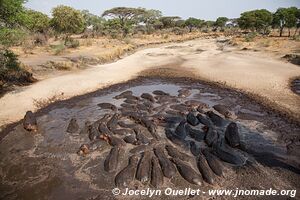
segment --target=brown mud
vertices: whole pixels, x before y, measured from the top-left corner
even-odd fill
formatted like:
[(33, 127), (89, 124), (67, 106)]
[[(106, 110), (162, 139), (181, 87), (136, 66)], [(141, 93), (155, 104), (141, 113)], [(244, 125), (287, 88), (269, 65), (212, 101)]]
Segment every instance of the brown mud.
[[(211, 84), (191, 78), (183, 78), (188, 74), (193, 78), (193, 70), (183, 73), (179, 70), (169, 70), (167, 66), (159, 71), (144, 71), (140, 77), (130, 81), (110, 86), (101, 90), (52, 104), (36, 112), (39, 129), (37, 133), (31, 133), (24, 130), (21, 122), (13, 123), (1, 132), (0, 153), (0, 199), (119, 199), (112, 195), (111, 191), (115, 186), (112, 178), (116, 172), (105, 173), (103, 163), (110, 149), (107, 145), (102, 145), (95, 151), (83, 157), (75, 154), (82, 144), (88, 141), (88, 137), (77, 134), (66, 133), (66, 129), (71, 118), (75, 116), (81, 129), (86, 120), (95, 121), (105, 114), (96, 104), (107, 102), (112, 103), (118, 106), (123, 102), (112, 98), (125, 90), (131, 90), (135, 95), (156, 90), (162, 90), (176, 96), (177, 91), (182, 88), (191, 90), (192, 94), (189, 100), (200, 100), (212, 107), (217, 104), (223, 104), (230, 108), (237, 116), (236, 120), (241, 131), (241, 140), (245, 143), (246, 149), (252, 159), (251, 164), (237, 169), (229, 165), (229, 170), (224, 179), (218, 180), (215, 186), (204, 184), (200, 189), (204, 191), (211, 189), (233, 189), (237, 188), (252, 189), (300, 189), (299, 138), (300, 126), (298, 121), (281, 114), (274, 109), (258, 103), (253, 97), (241, 92), (222, 87), (218, 84)], [(168, 187), (181, 189), (186, 187), (199, 188), (187, 182), (178, 175), (171, 179), (166, 179), (163, 188)], [(125, 166), (128, 162), (128, 148), (121, 159), (120, 165)], [(181, 196), (176, 199), (207, 199), (212, 198), (206, 195), (199, 197), (193, 197)], [(158, 196), (151, 199), (174, 199), (170, 196)], [(286, 196), (281, 196), (277, 199), (286, 199)], [(259, 199), (271, 199), (266, 196)], [(246, 197), (243, 199), (253, 199), (253, 197)], [(221, 199), (232, 199), (225, 196)], [(156, 77), (159, 72), (160, 78)]]

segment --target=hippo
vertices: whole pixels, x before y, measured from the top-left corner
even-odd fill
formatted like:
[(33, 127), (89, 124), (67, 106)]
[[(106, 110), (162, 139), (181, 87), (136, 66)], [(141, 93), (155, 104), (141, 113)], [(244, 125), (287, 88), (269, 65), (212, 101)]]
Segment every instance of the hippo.
[(190, 147), (189, 142), (188, 142), (184, 140), (176, 134), (173, 133), (170, 129), (166, 129), (165, 132), (166, 137), (173, 143), (179, 146), (185, 150), (188, 150)]
[(181, 139), (183, 140), (185, 139), (187, 135), (186, 128), (186, 121), (184, 120), (180, 122), (178, 126), (177, 126), (175, 130), (175, 134)]
[(155, 100), (153, 96), (151, 94), (147, 93), (143, 93), (141, 96), (141, 98), (148, 100), (152, 102), (155, 102)]
[(219, 136), (218, 132), (212, 127), (208, 127), (208, 130), (205, 137), (205, 141), (208, 146), (212, 146), (213, 143), (218, 140)]
[(152, 148), (153, 147), (151, 147), (148, 145), (140, 145), (134, 148), (129, 151), (131, 154), (139, 154)]
[(23, 126), (25, 130), (35, 132), (38, 130), (37, 121), (35, 116), (32, 111), (27, 111), (24, 117), (23, 122)]
[(187, 116), (187, 121), (190, 125), (195, 126), (196, 126), (200, 123), (196, 116), (191, 112), (189, 112)]
[(126, 98), (126, 100), (124, 100), (124, 103), (134, 105), (138, 103), (139, 102), (135, 99), (130, 98)]
[(214, 155), (207, 149), (203, 149), (202, 152), (206, 159), (208, 164), (214, 173), (218, 176), (224, 176), (224, 166), (222, 162)]
[(118, 129), (114, 129), (112, 132), (117, 135), (124, 136), (130, 135), (135, 133), (134, 132), (132, 129), (123, 128), (120, 128)]
[(118, 125), (118, 119), (120, 118), (120, 114), (116, 113), (115, 113), (107, 123), (107, 126), (110, 131), (113, 131)]
[(132, 96), (133, 94), (133, 92), (131, 91), (127, 91), (123, 92), (120, 94), (114, 97), (116, 99), (120, 99), (125, 98), (129, 96)]
[(209, 111), (205, 113), (211, 120), (214, 124), (215, 125), (219, 127), (220, 127), (224, 126), (225, 122), (225, 120), (217, 114), (212, 111)]
[(91, 141), (93, 141), (99, 138), (100, 134), (100, 133), (94, 125), (95, 124), (91, 124), (90, 126), (89, 124), (87, 128), (88, 132), (88, 136)]
[(176, 148), (171, 145), (166, 145), (166, 147), (165, 147), (169, 155), (174, 158), (178, 158), (184, 161), (191, 161), (192, 157), (187, 154), (180, 151)]
[(163, 185), (163, 173), (161, 167), (160, 167), (158, 159), (154, 156), (153, 155), (151, 162), (152, 165), (151, 178), (150, 184), (154, 187), (157, 188)]
[(191, 153), (195, 156), (197, 156), (201, 153), (201, 149), (194, 141), (190, 141), (190, 149)]
[(225, 116), (227, 118), (233, 119), (236, 118), (235, 114), (226, 108), (226, 106), (219, 104), (215, 105), (212, 107), (221, 114)]
[(209, 127), (213, 125), (212, 121), (205, 115), (201, 113), (198, 113), (197, 118), (201, 124), (202, 124)]
[(122, 139), (127, 143), (131, 143), (130, 144), (136, 145), (137, 143), (136, 135), (135, 134), (131, 134), (131, 135), (126, 136)]
[(247, 160), (247, 158), (243, 155), (240, 152), (236, 151), (225, 143), (224, 139), (221, 139), (214, 143), (213, 142), (213, 146), (212, 146), (214, 154), (224, 161), (238, 166), (241, 166), (245, 164)]
[(190, 125), (186, 125), (186, 130), (189, 136), (199, 142), (204, 140), (206, 135), (206, 133), (196, 129), (193, 129)]
[(117, 107), (114, 105), (110, 103), (98, 103), (100, 104), (96, 104), (102, 109), (109, 109), (115, 111), (117, 110)]
[(102, 134), (101, 136), (100, 134), (100, 139), (101, 139), (107, 142), (112, 146), (117, 146), (121, 147), (126, 145), (126, 142), (119, 138), (112, 135)]
[(176, 169), (172, 162), (168, 159), (164, 152), (164, 150), (160, 147), (156, 147), (155, 149), (154, 147), (154, 152), (159, 161), (161, 167), (163, 172), (164, 176), (168, 178), (172, 178), (176, 173)]
[(156, 96), (157, 102), (157, 103), (162, 104), (169, 103), (167, 104), (174, 103), (179, 103), (179, 100), (176, 98), (169, 96)]
[(151, 165), (152, 155), (150, 151), (145, 151), (143, 154), (142, 158), (141, 158), (137, 169), (136, 176), (137, 180), (141, 181), (144, 185), (145, 184), (150, 181), (151, 177)]
[(225, 133), (225, 139), (228, 144), (232, 147), (238, 147), (240, 144), (240, 138), (237, 124), (235, 122), (231, 122), (227, 127)]
[(69, 123), (68, 127), (67, 128), (67, 132), (70, 133), (75, 133), (79, 130), (79, 126), (76, 119), (74, 118), (72, 118)]
[(134, 155), (129, 158), (129, 162), (127, 166), (116, 175), (115, 180), (115, 185), (118, 187), (126, 187), (130, 186), (130, 184), (134, 181), (137, 167), (139, 161), (139, 157), (136, 155)]
[(201, 186), (202, 184), (202, 179), (201, 175), (196, 172), (189, 164), (177, 158), (171, 158), (172, 162), (174, 162), (178, 170), (178, 171), (183, 178), (190, 183), (193, 184)]
[(98, 132), (99, 130), (100, 135), (103, 134), (113, 135), (112, 134), (112, 132), (110, 131), (105, 123), (100, 123), (98, 127)]
[(151, 134), (153, 138), (158, 139), (159, 139), (159, 136), (157, 134), (157, 126), (150, 120), (144, 117), (140, 118), (140, 121), (143, 126), (146, 127)]
[(205, 156), (201, 153), (200, 153), (198, 157), (197, 164), (199, 170), (202, 175), (203, 179), (208, 183), (210, 184), (214, 184), (215, 178), (214, 174), (213, 173), (206, 160)]
[(118, 166), (119, 160), (120, 147), (116, 146), (114, 147), (113, 147), (107, 156), (104, 162), (104, 170), (108, 172), (111, 172), (116, 170)]
[(122, 121), (118, 121), (118, 125), (124, 128), (133, 128), (137, 126), (136, 124), (128, 124)]
[(209, 108), (210, 107), (206, 104), (200, 101), (194, 100), (188, 100), (184, 102), (187, 106), (192, 108), (194, 109), (203, 108), (201, 109), (205, 108)]
[(134, 131), (136, 134), (137, 143), (140, 144), (149, 144), (150, 142), (150, 141), (142, 132), (140, 128), (135, 128)]
[(190, 108), (184, 104), (174, 104), (176, 105), (171, 105), (170, 108), (174, 110), (179, 111), (183, 113), (185, 113), (190, 110)]
[(169, 96), (170, 94), (160, 90), (156, 90), (152, 92), (154, 95), (161, 96)]
[(185, 98), (191, 95), (191, 91), (187, 89), (182, 89), (178, 90), (178, 97), (183, 98)]

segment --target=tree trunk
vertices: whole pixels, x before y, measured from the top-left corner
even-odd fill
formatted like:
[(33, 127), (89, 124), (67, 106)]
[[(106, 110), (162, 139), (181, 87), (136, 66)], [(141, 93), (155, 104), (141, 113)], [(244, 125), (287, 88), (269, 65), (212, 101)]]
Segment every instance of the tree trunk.
[(298, 31), (299, 27), (297, 27), (295, 31), (293, 36), (295, 37)]
[(282, 37), (283, 30), (283, 26), (281, 29), (280, 27), (280, 37)]
[(288, 30), (288, 37), (290, 37), (290, 27)]

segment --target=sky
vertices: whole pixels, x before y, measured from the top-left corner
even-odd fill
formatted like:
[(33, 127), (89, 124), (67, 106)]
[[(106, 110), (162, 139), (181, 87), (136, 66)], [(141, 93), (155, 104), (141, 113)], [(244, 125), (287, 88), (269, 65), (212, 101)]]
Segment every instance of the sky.
[(67, 5), (75, 8), (81, 10), (85, 9), (96, 15), (101, 15), (103, 11), (114, 7), (141, 7), (149, 9), (158, 9), (166, 16), (179, 16), (185, 19), (189, 17), (193, 17), (208, 20), (214, 20), (221, 15), (230, 18), (238, 18), (242, 12), (255, 9), (260, 9), (264, 8), (273, 12), (279, 7), (286, 7), (295, 6), (300, 8), (300, 0), (29, 0), (25, 6), (32, 9), (51, 15), (51, 9), (58, 5)]

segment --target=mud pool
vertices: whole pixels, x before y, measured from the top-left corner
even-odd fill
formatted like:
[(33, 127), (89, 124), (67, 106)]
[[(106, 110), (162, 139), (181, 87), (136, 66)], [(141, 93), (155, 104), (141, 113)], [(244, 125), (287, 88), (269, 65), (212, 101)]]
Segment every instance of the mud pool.
[[(255, 188), (260, 189), (299, 189), (299, 156), (297, 152), (298, 146), (296, 133), (300, 130), (299, 126), (287, 124), (288, 122), (240, 93), (226, 89), (222, 89), (204, 83), (180, 79), (167, 80), (142, 78), (126, 83), (113, 86), (103, 90), (52, 105), (39, 112), (37, 117), (38, 129), (36, 133), (25, 131), (21, 122), (11, 131), (7, 135), (0, 143), (0, 199), (119, 199), (111, 194), (111, 190), (116, 187), (114, 178), (119, 171), (127, 165), (131, 149), (135, 147), (131, 144), (127, 144), (122, 151), (117, 171), (107, 173), (104, 169), (104, 161), (112, 147), (104, 141), (99, 142), (87, 155), (78, 155), (78, 151), (82, 144), (90, 144), (91, 142), (87, 134), (80, 134), (87, 121), (92, 123), (100, 119), (106, 114), (113, 114), (114, 110), (102, 109), (97, 104), (108, 102), (121, 109), (124, 99), (115, 99), (114, 97), (125, 91), (132, 91), (134, 96), (139, 96), (143, 93), (151, 93), (156, 90), (161, 90), (176, 98), (177, 102), (168, 103), (163, 105), (164, 109), (169, 109), (171, 105), (183, 103), (190, 100), (197, 100), (208, 106), (207, 110), (213, 110), (220, 115), (212, 106), (219, 104), (225, 105), (234, 115), (233, 119), (223, 118), (227, 126), (230, 121), (236, 122), (239, 130), (243, 153), (246, 157), (244, 166), (237, 166), (224, 162), (226, 172), (223, 177), (216, 177), (215, 184), (209, 184), (205, 182), (200, 186), (191, 184), (181, 177), (178, 172), (172, 179), (165, 178), (161, 187), (182, 188), (191, 187), (203, 190), (223, 188), (229, 189), (240, 188), (251, 189)], [(165, 125), (158, 123), (157, 133), (160, 137), (159, 144), (174, 144), (165, 137)], [(72, 118), (76, 119), (80, 130), (73, 133), (66, 132), (69, 123)], [(191, 92), (187, 97), (178, 97), (178, 92), (181, 88)], [(133, 182), (132, 188), (146, 188), (150, 186), (141, 184), (138, 180)], [(191, 162), (191, 167), (197, 171), (196, 162)], [(204, 195), (193, 199), (209, 199)], [(221, 132), (225, 131), (226, 126), (217, 129)], [(161, 106), (157, 102), (153, 103), (154, 108)], [(185, 153), (193, 157), (192, 153), (186, 149)], [(173, 199), (174, 197), (165, 196), (164, 199)], [(185, 199), (194, 197), (178, 197), (178, 199)], [(152, 111), (151, 116), (155, 115), (157, 111)], [(184, 116), (189, 112), (183, 112)], [(147, 135), (150, 139), (152, 135)]]

